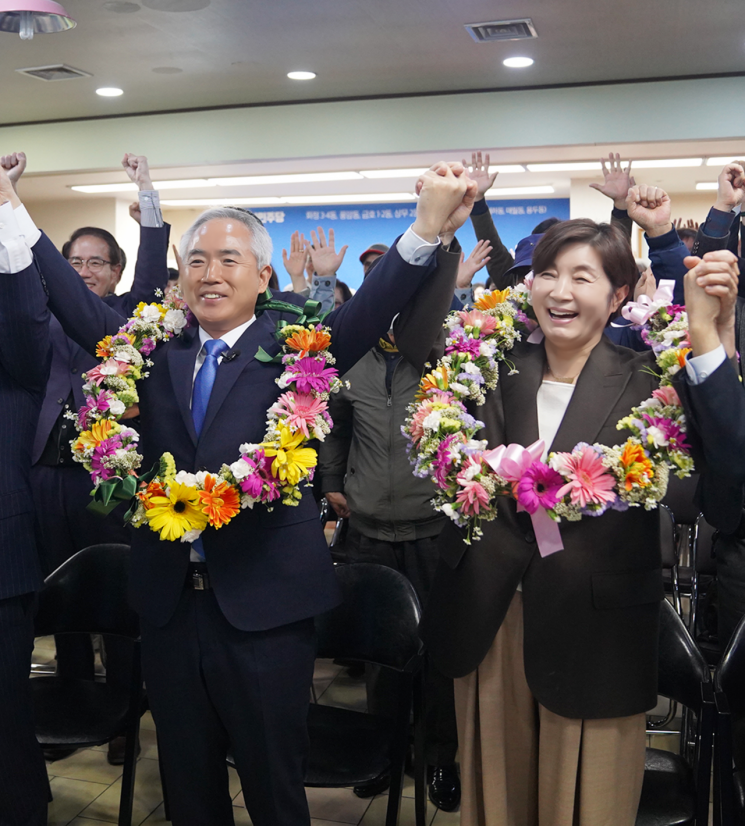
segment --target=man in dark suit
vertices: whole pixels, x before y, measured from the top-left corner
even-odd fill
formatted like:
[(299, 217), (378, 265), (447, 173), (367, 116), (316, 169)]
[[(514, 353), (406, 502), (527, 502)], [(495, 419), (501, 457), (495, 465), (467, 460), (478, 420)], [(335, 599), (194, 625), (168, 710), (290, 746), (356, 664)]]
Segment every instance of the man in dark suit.
[[(90, 497), (91, 481), (85, 469), (73, 461), (69, 444), (76, 431), (67, 414), (83, 406), (83, 374), (97, 363), (95, 358), (66, 335), (53, 315), (50, 322), (52, 365), (33, 444), (31, 478), (36, 508), (43, 572), (46, 576), (82, 548), (102, 542), (129, 543), (129, 535), (122, 518), (127, 508), (122, 506), (104, 519), (86, 510)], [(99, 228), (88, 227), (77, 230), (63, 248), (63, 252), (89, 290), (120, 314), (128, 317), (139, 302), (154, 300), (156, 289), (165, 289), (168, 277), (166, 262), (170, 227), (162, 220), (146, 157), (127, 153), (123, 160), (124, 169), (140, 191), (141, 213), (140, 246), (131, 290), (122, 294), (112, 292), (121, 277), (123, 253), (110, 233)], [(62, 635), (56, 638), (57, 673), (67, 677), (92, 680), (94, 675), (94, 656), (90, 637), (83, 635)], [(109, 636), (105, 641), (108, 680), (126, 689), (128, 685), (131, 643)], [(0, 158), (15, 187), (25, 168), (26, 158), (22, 152)], [(124, 759), (124, 738), (118, 738), (109, 745), (109, 761), (120, 765)], [(49, 759), (66, 756), (70, 749), (47, 751)]]
[(41, 583), (41, 569), (34, 537), (33, 510), (30, 480), (31, 446), (47, 379), (50, 361), (48, 327), (49, 315), (37, 271), (27, 248), (19, 246), (6, 232), (13, 221), (12, 192), (4, 172), (0, 172), (0, 223), (0, 258), (5, 264), (0, 283), (0, 466), (4, 469), (0, 481), (0, 825), (5, 826), (41, 826), (47, 822), (48, 783), (42, 753), (36, 741), (29, 684), (29, 673), (34, 634), (33, 627), (34, 595)]
[[(163, 542), (147, 528), (135, 532), (132, 545), (131, 598), (142, 620), (143, 663), (149, 698), (157, 728), (175, 826), (222, 826), (233, 822), (225, 755), (232, 747), (250, 815), (255, 826), (304, 826), (310, 822), (303, 783), (307, 744), (306, 716), (315, 655), (314, 616), (337, 604), (336, 580), (312, 495), (308, 488), (297, 506), (246, 510), (218, 532), (208, 531), (192, 547), (178, 542)], [(271, 240), (259, 221), (244, 210), (226, 209), (206, 212), (182, 238), (183, 294), (200, 325), (154, 351), (149, 378), (140, 385), (140, 448), (147, 468), (166, 450), (173, 454), (178, 470), (216, 469), (237, 459), (241, 443), (262, 441), (267, 410), (276, 400), (282, 366), (254, 359), (260, 346), (271, 355), (279, 353), (273, 312), (256, 316), (256, 303), (270, 277)], [(438, 233), (454, 231), (468, 218), (475, 188), (460, 165), (438, 164), (423, 177), (415, 224), (382, 259), (355, 296), (327, 317), (337, 369), (343, 375), (389, 328), (392, 320), (437, 266), (457, 268), (459, 252), (441, 248)], [(91, 352), (104, 335), (114, 333), (124, 319), (101, 302), (95, 301), (46, 238), (29, 227), (28, 237), (49, 291), (49, 305), (67, 333)], [(207, 393), (198, 373), (206, 367), (212, 378)], [(200, 403), (191, 406), (195, 385)], [(298, 303), (291, 293), (281, 298)]]

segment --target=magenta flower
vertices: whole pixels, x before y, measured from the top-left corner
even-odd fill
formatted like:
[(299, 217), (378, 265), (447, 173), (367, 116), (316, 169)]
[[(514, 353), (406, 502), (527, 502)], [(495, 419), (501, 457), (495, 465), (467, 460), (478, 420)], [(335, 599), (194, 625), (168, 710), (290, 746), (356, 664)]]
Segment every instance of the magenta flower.
[(81, 430), (88, 429), (90, 425), (98, 418), (93, 414), (106, 412), (109, 408), (113, 395), (108, 391), (102, 391), (97, 397), (87, 396), (85, 404), (78, 412), (78, 420)]
[(489, 495), (481, 484), (476, 481), (473, 480), (461, 482), (461, 489), (458, 493), (455, 501), (461, 505), (461, 511), (469, 516), (475, 516), (479, 515), (481, 509), (487, 509), (489, 505)]
[(570, 481), (558, 491), (558, 499), (570, 494), (571, 504), (584, 508), (591, 504), (605, 506), (612, 504), (616, 497), (614, 492), (615, 478), (602, 463), (601, 456), (590, 445), (585, 445), (578, 452), (557, 454), (555, 466), (564, 478)]
[(157, 342), (151, 338), (148, 337), (144, 338), (140, 347), (140, 351), (143, 356), (148, 356), (156, 348)]
[(104, 459), (114, 455), (117, 449), (122, 447), (120, 436), (117, 435), (103, 441), (98, 444), (94, 449), (91, 459), (91, 465), (93, 474), (99, 479), (106, 480), (116, 475), (115, 471), (108, 467), (104, 463)]
[(461, 432), (447, 436), (438, 447), (435, 459), (432, 463), (434, 471), (434, 479), (437, 485), (442, 489), (447, 489), (447, 477), (453, 466), (453, 455), (455, 451), (450, 449), (454, 442), (463, 442), (464, 438)]
[(690, 451), (690, 446), (686, 439), (686, 433), (677, 423), (667, 417), (651, 416), (648, 414), (643, 414), (643, 418), (647, 425), (647, 436), (657, 448), (666, 446), (672, 449), (677, 449), (685, 451)]
[(541, 507), (547, 509), (553, 508), (558, 502), (560, 498), (560, 491), (564, 484), (564, 480), (561, 475), (547, 465), (540, 461), (534, 461), (525, 470), (517, 484), (516, 491), (516, 499), (528, 513), (533, 514)]
[(302, 393), (325, 392), (329, 390), (331, 379), (338, 374), (334, 368), (324, 368), (325, 361), (311, 357), (305, 357), (298, 360), (293, 364), (287, 367), (294, 379), (298, 391)]
[(327, 408), (327, 403), (309, 394), (300, 393), (296, 394), (290, 393), (283, 393), (272, 407), (271, 411), (280, 416), (285, 418), (292, 431), (301, 431), (306, 438), (310, 438), (309, 427), (314, 428), (316, 417), (323, 414)]
[(477, 338), (468, 338), (457, 331), (454, 334), (454, 339), (451, 344), (448, 344), (445, 350), (446, 354), (459, 353), (463, 353), (470, 354), (473, 358), (477, 358), (480, 354), (481, 341)]

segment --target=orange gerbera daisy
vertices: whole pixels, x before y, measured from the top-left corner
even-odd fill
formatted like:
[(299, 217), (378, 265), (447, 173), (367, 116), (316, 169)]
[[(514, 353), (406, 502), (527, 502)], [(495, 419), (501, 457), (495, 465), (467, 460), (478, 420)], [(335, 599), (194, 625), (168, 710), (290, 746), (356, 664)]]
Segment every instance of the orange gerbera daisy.
[(443, 391), (448, 389), (449, 379), (449, 375), (447, 367), (441, 365), (431, 372), (427, 374), (422, 378), (416, 397), (417, 401), (423, 399), (431, 392), (435, 390), (439, 390)]
[(686, 357), (688, 353), (692, 352), (692, 348), (688, 347), (683, 347), (685, 348), (678, 349), (676, 354), (680, 368), (684, 368), (686, 363)]
[(480, 310), (489, 310), (506, 301), (509, 295), (509, 289), (503, 290), (496, 290), (489, 293), (484, 293), (480, 298), (475, 301), (473, 306)]
[(97, 345), (96, 352), (96, 356), (100, 358), (107, 358), (111, 356), (111, 342), (112, 336), (107, 334)]
[(629, 441), (625, 445), (621, 457), (621, 463), (625, 472), (625, 487), (627, 491), (631, 490), (634, 484), (638, 484), (641, 487), (645, 487), (651, 484), (653, 475), (652, 464), (645, 454), (642, 446)]
[(312, 353), (314, 354), (323, 351), (329, 346), (331, 339), (329, 333), (322, 331), (303, 329), (294, 333), (285, 340), (285, 344), (290, 348), (299, 352), (302, 357)]
[(151, 481), (146, 487), (137, 493), (138, 498), (146, 509), (153, 507), (151, 500), (152, 497), (165, 497), (166, 495), (165, 490), (160, 482), (156, 481)]
[(73, 446), (73, 450), (79, 451), (88, 448), (94, 448), (111, 436), (114, 425), (110, 420), (101, 420), (94, 423), (89, 430), (82, 432), (76, 441)]
[(210, 525), (219, 528), (230, 521), (240, 510), (240, 497), (236, 488), (225, 481), (218, 483), (214, 476), (206, 475), (204, 483), (204, 490), (197, 492), (202, 506), (202, 512), (208, 516)]

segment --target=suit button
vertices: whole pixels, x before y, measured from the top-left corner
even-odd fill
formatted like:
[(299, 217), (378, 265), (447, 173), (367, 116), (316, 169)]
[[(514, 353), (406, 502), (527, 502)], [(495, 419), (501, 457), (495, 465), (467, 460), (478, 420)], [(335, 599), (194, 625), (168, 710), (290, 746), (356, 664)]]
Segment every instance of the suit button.
[(528, 531), (525, 535), (525, 541), (528, 543), (534, 543), (536, 539), (535, 533), (532, 531)]
[(72, 367), (71, 369), (71, 373), (74, 374), (78, 373), (77, 372), (77, 367)]
[(61, 405), (64, 404), (64, 400), (63, 398), (59, 398), (57, 401), (57, 403)]

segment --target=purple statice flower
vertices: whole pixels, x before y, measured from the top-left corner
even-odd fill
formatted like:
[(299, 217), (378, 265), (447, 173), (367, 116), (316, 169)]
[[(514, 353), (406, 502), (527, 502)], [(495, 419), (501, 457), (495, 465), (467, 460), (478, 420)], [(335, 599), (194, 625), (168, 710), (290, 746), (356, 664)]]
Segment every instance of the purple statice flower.
[(484, 384), (484, 377), (479, 373), (471, 373), (461, 372), (456, 377), (459, 381), (468, 380), (474, 384), (480, 385)]
[(144, 338), (140, 347), (140, 351), (143, 356), (147, 356), (152, 353), (156, 346), (156, 341), (151, 338), (147, 337)]

